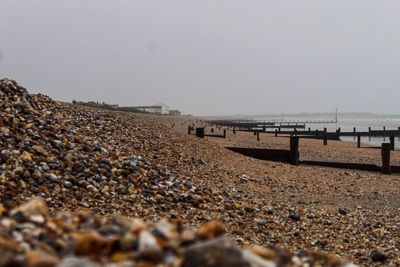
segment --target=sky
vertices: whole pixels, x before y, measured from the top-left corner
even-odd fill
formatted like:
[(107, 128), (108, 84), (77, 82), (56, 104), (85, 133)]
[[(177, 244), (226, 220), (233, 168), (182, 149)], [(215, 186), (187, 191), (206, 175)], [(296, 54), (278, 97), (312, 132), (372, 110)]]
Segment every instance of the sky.
[(343, 112), (370, 112), (386, 114), (400, 114), (400, 1), (394, 0), (157, 0), (0, 0), (0, 76), (14, 79), (33, 93), (43, 93), (57, 100), (93, 100), (126, 106), (149, 105), (161, 102), (186, 114), (203, 115), (222, 115), (315, 112), (332, 112), (336, 109)]

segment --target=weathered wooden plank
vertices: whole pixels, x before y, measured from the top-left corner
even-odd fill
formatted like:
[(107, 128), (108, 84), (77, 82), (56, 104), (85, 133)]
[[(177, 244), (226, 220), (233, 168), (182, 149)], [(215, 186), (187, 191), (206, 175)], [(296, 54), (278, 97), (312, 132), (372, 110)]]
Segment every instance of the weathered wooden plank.
[(382, 143), (381, 152), (382, 164), (382, 168), (381, 172), (384, 174), (389, 174), (391, 173), (390, 156), (391, 151), (391, 147), (390, 143)]

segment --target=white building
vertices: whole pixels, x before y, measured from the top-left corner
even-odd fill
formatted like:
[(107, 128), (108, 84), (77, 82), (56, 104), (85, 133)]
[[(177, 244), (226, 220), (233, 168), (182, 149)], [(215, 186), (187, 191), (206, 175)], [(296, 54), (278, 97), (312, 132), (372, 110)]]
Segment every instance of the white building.
[(169, 107), (166, 105), (162, 103), (159, 103), (159, 104), (148, 106), (141, 106), (133, 107), (141, 111), (147, 112), (150, 113), (162, 115), (163, 114), (169, 114)]

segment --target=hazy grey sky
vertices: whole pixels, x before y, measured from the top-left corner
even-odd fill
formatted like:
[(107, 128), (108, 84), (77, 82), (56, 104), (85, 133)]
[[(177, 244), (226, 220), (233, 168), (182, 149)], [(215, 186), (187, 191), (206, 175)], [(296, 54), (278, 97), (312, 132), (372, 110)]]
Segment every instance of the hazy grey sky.
[(152, 104), (163, 102), (186, 113), (201, 114), (243, 114), (293, 112), (332, 111), (337, 107), (340, 111), (368, 111), (382, 113), (400, 113), (400, 1), (370, 0), (275, 0), (158, 0), (125, 0), (0, 0), (0, 75), (14, 78), (33, 92), (41, 92), (59, 100), (95, 100), (126, 105)]

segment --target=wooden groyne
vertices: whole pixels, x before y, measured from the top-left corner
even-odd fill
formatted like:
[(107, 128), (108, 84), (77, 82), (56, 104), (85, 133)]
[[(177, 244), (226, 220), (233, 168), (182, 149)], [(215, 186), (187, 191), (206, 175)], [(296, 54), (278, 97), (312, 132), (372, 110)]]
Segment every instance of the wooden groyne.
[(370, 164), (349, 162), (322, 161), (314, 160), (300, 160), (299, 145), (299, 137), (291, 137), (289, 148), (288, 150), (282, 149), (270, 149), (254, 148), (232, 147), (225, 147), (227, 149), (240, 154), (262, 160), (277, 161), (287, 163), (294, 165), (307, 165), (325, 167), (356, 170), (367, 171), (380, 172), (384, 174), (400, 173), (400, 166), (391, 166), (390, 158), (391, 150), (391, 143), (383, 143), (381, 149), (381, 155), (382, 165), (380, 166), (374, 164)]
[(214, 120), (206, 121), (207, 124), (213, 126), (234, 127), (239, 131), (244, 130), (261, 130), (266, 131), (266, 129), (285, 129), (289, 128), (296, 129), (305, 129), (306, 124), (322, 124), (337, 123), (336, 117), (334, 120), (314, 120), (296, 121), (276, 120), (266, 121), (244, 120)]
[(257, 132), (258, 139), (259, 141), (259, 133), (268, 133), (273, 134), (276, 136), (299, 136), (300, 138), (311, 139), (322, 139), (326, 146), (329, 140), (341, 140), (341, 137), (353, 137), (357, 141), (358, 147), (361, 147), (361, 139), (366, 137), (370, 138), (389, 138), (391, 145), (391, 149), (394, 150), (394, 138), (397, 137), (400, 141), (400, 125), (397, 129), (389, 130), (385, 127), (381, 130), (374, 130), (370, 127), (368, 127), (368, 131), (357, 131), (356, 127), (353, 127), (353, 131), (342, 132), (340, 127), (333, 132), (328, 132), (326, 128), (319, 130), (311, 130), (311, 127), (304, 131), (306, 123), (336, 123), (337, 119), (329, 121), (264, 121), (242, 120), (219, 120), (207, 121), (205, 125), (210, 125), (220, 127), (226, 127), (229, 131), (231, 128), (234, 134), (239, 131), (244, 131)]
[[(357, 146), (361, 147), (362, 138), (368, 137), (369, 139), (374, 138), (384, 138), (382, 139), (388, 138), (390, 142), (392, 151), (395, 149), (395, 137), (398, 137), (400, 142), (400, 127), (394, 130), (388, 130), (384, 126), (382, 130), (373, 130), (370, 126), (367, 131), (357, 131), (355, 126), (352, 131), (342, 132), (340, 128), (333, 132), (328, 132), (326, 127), (322, 130), (311, 130), (309, 127), (308, 130), (298, 130), (297, 128), (293, 128), (293, 130), (282, 130), (281, 128), (277, 128), (274, 130), (268, 130), (265, 128), (256, 128), (249, 126), (247, 129), (248, 121), (235, 121), (236, 124), (232, 123), (229, 125), (240, 125), (240, 123), (245, 123), (244, 126), (223, 126), (217, 125), (216, 127), (221, 131), (221, 127), (225, 127), (223, 135), (208, 134), (204, 134), (204, 136), (226, 138), (227, 135), (226, 130), (232, 130), (233, 134), (240, 131), (243, 132), (251, 132), (257, 135), (257, 139), (259, 142), (261, 133), (266, 133), (273, 134), (277, 137), (280, 136), (282, 137), (297, 136), (303, 139), (316, 139), (323, 140), (324, 145), (327, 145), (328, 140), (341, 140), (341, 137), (353, 137), (356, 142), (357, 139)], [(188, 131), (189, 135), (194, 130), (194, 126), (189, 126)], [(211, 133), (214, 133), (214, 127), (212, 127)], [(230, 124), (226, 121), (221, 124)], [(205, 125), (211, 125), (208, 121)], [(279, 126), (270, 126), (270, 128), (277, 127)]]
[[(214, 134), (205, 134), (205, 127), (196, 127), (195, 130), (195, 135), (200, 138), (208, 137), (225, 138), (226, 138), (226, 129), (223, 130), (223, 134), (222, 135)], [(194, 127), (190, 126), (188, 126), (188, 134), (192, 134), (192, 132), (194, 129)], [(210, 132), (214, 132), (213, 130)]]
[[(395, 136), (400, 137), (400, 127), (396, 130), (377, 130), (373, 131), (370, 127), (368, 132), (357, 132), (355, 127), (352, 132), (341, 132), (340, 128), (334, 132), (327, 132), (326, 127), (321, 131), (317, 130), (299, 131), (296, 129), (292, 131), (270, 131), (256, 130), (246, 130), (253, 133), (260, 142), (260, 133), (274, 133), (276, 137), (277, 135), (290, 137), (289, 149), (274, 149), (254, 148), (232, 147), (226, 147), (227, 149), (240, 154), (262, 160), (279, 161), (289, 163), (293, 165), (311, 165), (325, 167), (348, 169), (368, 171), (379, 171), (384, 174), (400, 173), (400, 166), (391, 166), (390, 161), (390, 157), (391, 151), (395, 149)], [(370, 164), (347, 162), (320, 161), (316, 160), (300, 160), (299, 143), (300, 138), (310, 138), (323, 139), (324, 145), (328, 145), (328, 140), (340, 140), (340, 136), (348, 136), (357, 138), (357, 146), (361, 148), (361, 137), (369, 136), (378, 137), (389, 137), (389, 143), (382, 143), (381, 150), (381, 156), (382, 164), (381, 166)], [(214, 134), (215, 130), (212, 126), (211, 131), (212, 134), (205, 134), (205, 127), (195, 127), (188, 125), (188, 133), (191, 134), (195, 129), (195, 135), (200, 138), (208, 137), (227, 138), (227, 129), (221, 129), (221, 126), (218, 126), (219, 131), (223, 130), (223, 135), (218, 134)], [(235, 127), (232, 132), (235, 133)]]
[(323, 139), (326, 146), (328, 140), (341, 140), (341, 137), (353, 137), (357, 142), (357, 147), (361, 148), (361, 142), (363, 137), (368, 137), (370, 141), (371, 137), (378, 138), (389, 138), (391, 150), (395, 150), (395, 137), (398, 137), (400, 140), (400, 127), (395, 130), (386, 130), (386, 127), (382, 130), (371, 130), (370, 126), (368, 131), (361, 132), (357, 132), (354, 126), (353, 131), (349, 132), (341, 132), (340, 127), (334, 132), (327, 132), (326, 127), (323, 131), (316, 130), (300, 131), (296, 130), (290, 131), (277, 131), (279, 130), (271, 131), (265, 131), (268, 133), (275, 134), (275, 136), (300, 136), (301, 138), (318, 139)]

